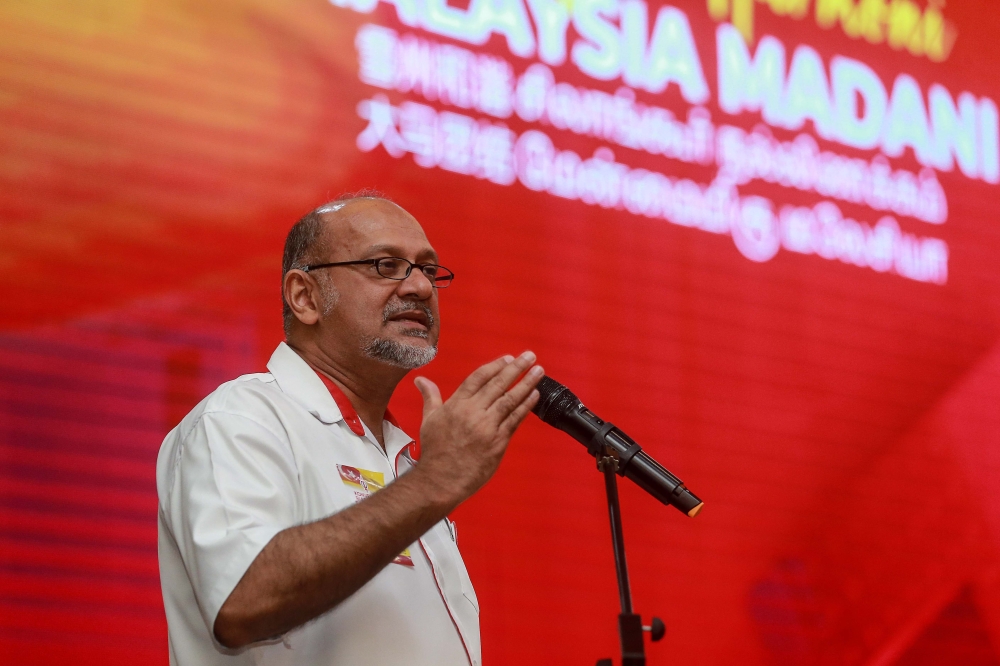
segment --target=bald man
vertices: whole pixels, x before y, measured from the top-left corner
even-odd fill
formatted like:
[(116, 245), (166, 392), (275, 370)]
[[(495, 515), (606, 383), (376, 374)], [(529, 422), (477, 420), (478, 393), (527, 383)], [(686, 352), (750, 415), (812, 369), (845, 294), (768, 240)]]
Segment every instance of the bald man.
[(414, 379), (424, 401), (420, 452), (387, 411), (389, 400), (404, 375), (435, 358), (439, 333), (438, 293), (455, 277), (439, 261), (418, 222), (402, 208), (378, 195), (363, 193), (328, 203), (302, 218), (289, 232), (284, 252), (282, 286), (286, 340), (275, 350), (264, 373), (244, 376), (223, 385), (201, 402), (165, 439), (157, 461), (160, 572), (169, 632), (170, 663), (181, 665), (404, 664), (408, 666), (481, 663), (478, 601), (457, 547), (456, 528), (447, 515), (494, 474), (512, 435), (539, 398), (535, 386), (544, 373), (531, 352), (499, 358), (475, 370), (446, 402), (429, 378)]

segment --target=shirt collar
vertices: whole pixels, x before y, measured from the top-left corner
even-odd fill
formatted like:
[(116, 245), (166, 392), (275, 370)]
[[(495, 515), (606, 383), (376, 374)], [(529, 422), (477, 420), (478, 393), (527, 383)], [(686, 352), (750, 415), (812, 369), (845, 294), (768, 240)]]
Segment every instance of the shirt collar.
[(275, 350), (266, 366), (282, 391), (323, 423), (331, 424), (344, 419), (341, 410), (330, 391), (326, 389), (320, 377), (302, 357), (285, 342), (281, 342)]
[[(330, 424), (343, 420), (355, 435), (366, 437), (365, 427), (349, 399), (336, 384), (315, 370), (294, 350), (284, 342), (280, 342), (270, 359), (267, 368), (283, 392), (289, 396), (322, 422)], [(387, 410), (384, 419), (396, 430), (384, 429), (387, 453), (393, 459), (404, 450), (414, 459), (419, 459), (419, 447), (401, 428), (392, 413)]]
[(349, 399), (336, 383), (318, 371), (315, 371), (327, 389), (337, 405), (344, 420), (354, 434), (364, 437), (366, 435), (364, 426), (361, 420)]

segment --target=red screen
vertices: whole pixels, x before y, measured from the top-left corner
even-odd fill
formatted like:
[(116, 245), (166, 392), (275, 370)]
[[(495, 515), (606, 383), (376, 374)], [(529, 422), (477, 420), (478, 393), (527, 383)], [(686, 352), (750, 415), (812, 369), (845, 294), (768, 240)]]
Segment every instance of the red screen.
[[(242, 0), (7, 3), (0, 14), (0, 419), (0, 653), (5, 664), (166, 664), (166, 629), (157, 570), (154, 459), (165, 433), (220, 382), (262, 369), (281, 336), (280, 285), (282, 239), (298, 216), (345, 191), (377, 187), (417, 217), (456, 281), (442, 296), (441, 352), (425, 372), (449, 393), (478, 365), (498, 355), (533, 349), (549, 375), (569, 386), (594, 412), (618, 425), (707, 502), (695, 520), (658, 503), (627, 481), (620, 488), (635, 609), (667, 622), (667, 638), (646, 648), (650, 664), (1000, 664), (1000, 296), (1000, 150), (997, 119), (1000, 12), (988, 0), (694, 0), (674, 6), (640, 0)], [(617, 592), (602, 478), (581, 445), (529, 416), (492, 481), (456, 511), (460, 545), (481, 602), (484, 658), (488, 664), (588, 664), (617, 651)], [(406, 379), (391, 406), (409, 433), (419, 432), (421, 398)]]

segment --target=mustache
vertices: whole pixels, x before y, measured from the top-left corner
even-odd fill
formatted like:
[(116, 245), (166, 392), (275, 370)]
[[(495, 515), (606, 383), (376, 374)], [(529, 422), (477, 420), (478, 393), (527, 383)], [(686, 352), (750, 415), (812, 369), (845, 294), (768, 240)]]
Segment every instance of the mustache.
[(405, 312), (418, 311), (424, 314), (427, 319), (428, 328), (433, 328), (436, 323), (436, 319), (428, 305), (422, 302), (416, 301), (406, 301), (399, 300), (395, 301), (390, 301), (386, 306), (383, 312), (383, 324), (388, 323), (391, 318), (397, 315)]

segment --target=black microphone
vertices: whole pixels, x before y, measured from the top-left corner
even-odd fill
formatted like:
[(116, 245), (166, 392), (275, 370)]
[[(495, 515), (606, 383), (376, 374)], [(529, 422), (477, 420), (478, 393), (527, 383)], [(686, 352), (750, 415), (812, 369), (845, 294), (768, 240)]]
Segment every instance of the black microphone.
[(595, 457), (609, 455), (617, 459), (619, 475), (630, 479), (662, 503), (672, 505), (692, 518), (703, 508), (703, 502), (686, 488), (680, 480), (642, 451), (640, 446), (614, 425), (601, 419), (583, 405), (579, 399), (565, 386), (545, 375), (537, 386), (541, 398), (532, 411), (544, 422), (565, 432), (587, 447), (589, 453)]

